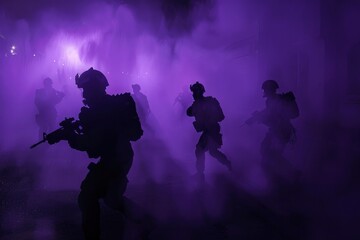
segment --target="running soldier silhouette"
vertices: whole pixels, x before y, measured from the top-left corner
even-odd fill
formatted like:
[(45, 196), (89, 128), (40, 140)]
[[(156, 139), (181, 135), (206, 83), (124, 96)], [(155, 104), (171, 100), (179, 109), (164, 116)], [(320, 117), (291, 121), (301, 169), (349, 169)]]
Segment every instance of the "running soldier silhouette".
[(261, 144), (261, 149), (260, 149), (264, 165), (272, 172), (276, 171), (276, 169), (282, 168), (287, 164), (283, 156), (283, 153), (287, 144), (295, 141), (296, 137), (295, 133), (295, 129), (290, 121), (299, 116), (299, 111), (294, 94), (290, 92), (280, 94), (276, 93), (279, 86), (275, 80), (266, 80), (262, 85), (263, 93), (263, 97), (266, 98), (266, 108), (259, 112), (258, 111), (254, 112), (252, 117), (245, 122), (246, 124), (261, 123), (268, 127), (268, 131)]
[(40, 140), (43, 136), (43, 133), (48, 132), (54, 130), (56, 124), (57, 112), (55, 106), (60, 103), (64, 96), (64, 93), (56, 90), (52, 87), (52, 83), (53, 83), (51, 78), (48, 77), (43, 80), (44, 87), (36, 90), (35, 95), (35, 104), (37, 108), (38, 112), (36, 116), (36, 122), (39, 127), (39, 136)]
[(231, 162), (227, 159), (226, 155), (219, 150), (222, 145), (222, 135), (220, 132), (220, 123), (225, 117), (221, 107), (219, 103), (216, 98), (209, 96), (204, 97), (205, 88), (201, 83), (197, 82), (189, 87), (193, 94), (194, 101), (191, 106), (187, 110), (187, 115), (191, 117), (195, 117), (195, 121), (193, 123), (195, 130), (202, 133), (198, 142), (196, 146), (195, 154), (197, 159), (196, 164), (197, 173), (196, 175), (200, 180), (204, 180), (205, 158), (205, 152), (209, 151), (210, 155), (217, 159), (220, 163), (224, 165), (230, 170), (232, 169)]
[(100, 239), (100, 211), (99, 200), (103, 199), (106, 204), (113, 209), (118, 210), (126, 216), (131, 218), (131, 211), (134, 210), (127, 207), (131, 205), (130, 200), (123, 196), (128, 182), (127, 175), (132, 165), (134, 155), (130, 141), (135, 141), (139, 139), (143, 133), (136, 109), (134, 100), (129, 93), (117, 95), (108, 95), (105, 88), (109, 85), (105, 76), (99, 71), (91, 68), (80, 75), (76, 75), (76, 85), (83, 90), (84, 105), (81, 109), (78, 122), (79, 128), (75, 131), (71, 129), (67, 131), (65, 138), (61, 139), (55, 136), (53, 139), (47, 139), (51, 145), (61, 140), (67, 140), (71, 148), (81, 151), (86, 151), (89, 157), (95, 159), (100, 158), (97, 163), (90, 163), (88, 167), (89, 171), (86, 177), (81, 184), (81, 191), (78, 198), (79, 207), (82, 213), (82, 226), (86, 240), (96, 240)]

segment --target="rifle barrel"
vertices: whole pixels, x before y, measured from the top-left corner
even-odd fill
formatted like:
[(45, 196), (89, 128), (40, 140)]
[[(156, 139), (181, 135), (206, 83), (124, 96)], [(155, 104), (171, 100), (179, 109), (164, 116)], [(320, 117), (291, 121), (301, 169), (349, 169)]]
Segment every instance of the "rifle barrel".
[(30, 149), (34, 148), (39, 145), (46, 141), (46, 139), (44, 139), (40, 141), (39, 142), (34, 144), (30, 146)]

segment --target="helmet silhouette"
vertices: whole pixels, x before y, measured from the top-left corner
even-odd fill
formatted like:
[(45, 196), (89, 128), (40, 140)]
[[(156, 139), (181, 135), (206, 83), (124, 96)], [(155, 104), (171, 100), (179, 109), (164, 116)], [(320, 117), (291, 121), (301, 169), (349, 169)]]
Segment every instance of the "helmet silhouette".
[(274, 80), (268, 80), (264, 81), (262, 85), (262, 89), (271, 90), (275, 90), (279, 88), (279, 87), (278, 83)]
[(86, 86), (102, 87), (105, 88), (109, 85), (107, 80), (104, 74), (101, 72), (97, 70), (95, 70), (91, 67), (90, 69), (84, 72), (79, 76), (78, 73), (75, 77), (75, 81), (78, 88), (83, 88)]
[(195, 92), (198, 93), (203, 94), (205, 92), (205, 88), (204, 87), (201, 83), (197, 82), (195, 84), (191, 85), (190, 84), (190, 89), (194, 94)]
[(133, 84), (132, 86), (133, 90), (138, 92), (139, 90), (140, 92), (141, 88), (139, 84)]
[(44, 85), (47, 86), (51, 86), (53, 82), (51, 78), (47, 77), (43, 80)]

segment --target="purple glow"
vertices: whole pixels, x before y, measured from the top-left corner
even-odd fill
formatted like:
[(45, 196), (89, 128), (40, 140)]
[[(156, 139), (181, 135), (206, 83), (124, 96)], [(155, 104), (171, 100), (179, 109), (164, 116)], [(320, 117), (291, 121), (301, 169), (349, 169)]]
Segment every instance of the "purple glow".
[[(29, 146), (38, 141), (38, 131), (35, 119), (36, 109), (34, 103), (35, 90), (42, 87), (43, 78), (51, 77), (54, 88), (65, 93), (63, 101), (57, 105), (58, 122), (67, 117), (77, 117), (82, 104), (81, 91), (76, 87), (74, 76), (92, 67), (103, 72), (109, 80), (108, 94), (132, 92), (131, 84), (139, 84), (149, 101), (151, 112), (149, 119), (154, 135), (148, 129), (141, 140), (133, 143), (135, 158), (129, 177), (128, 196), (155, 212), (164, 221), (180, 218), (179, 224), (210, 215), (212, 220), (224, 217), (228, 229), (240, 239), (246, 239), (248, 230), (241, 228), (240, 222), (272, 222), (272, 214), (276, 215), (276, 226), (283, 226), (290, 231), (282, 216), (301, 216), (288, 224), (306, 232), (308, 239), (348, 238), (341, 236), (352, 236), (353, 224), (360, 214), (356, 201), (360, 199), (358, 192), (352, 189), (359, 180), (358, 173), (360, 154), (359, 150), (360, 94), (360, 29), (354, 24), (360, 22), (360, 4), (349, 0), (342, 1), (322, 0), (307, 1), (183, 0), (147, 0), (34, 1), (32, 7), (22, 0), (0, 2), (0, 110), (1, 114), (0, 135), (0, 171), (8, 166), (10, 177), (26, 189), (20, 189), (18, 197), (7, 192), (9, 199), (28, 199), (29, 205), (37, 205), (36, 194), (46, 192), (41, 200), (58, 210), (69, 206), (69, 202), (54, 201), (60, 191), (78, 191), (81, 181), (87, 172), (88, 159), (86, 154), (70, 149), (66, 143), (49, 146), (45, 144), (34, 150), (28, 150)], [(274, 190), (261, 164), (260, 145), (267, 131), (264, 125), (240, 126), (250, 117), (252, 112), (264, 108), (265, 100), (262, 96), (261, 83), (267, 79), (276, 79), (280, 86), (279, 92), (294, 91), (302, 114), (292, 122), (297, 130), (298, 143), (287, 148), (284, 155), (294, 167), (302, 173), (302, 184), (299, 189), (286, 186), (287, 182), (281, 182), (284, 189)], [(188, 86), (197, 81), (203, 83), (206, 89), (205, 95), (214, 96), (219, 100), (226, 117), (221, 124), (224, 143), (222, 149), (233, 163), (234, 171), (231, 175), (210, 155), (206, 154), (206, 173), (209, 188), (204, 202), (196, 202), (197, 189), (190, 176), (195, 173), (195, 146), (199, 137), (192, 127), (193, 119), (186, 116), (184, 107), (175, 100), (181, 93), (191, 94)], [(21, 209), (12, 206), (6, 209), (0, 208), (0, 239), (3, 230), (24, 231), (26, 223)], [(33, 226), (34, 236), (54, 236), (58, 222), (49, 217), (38, 216)], [(244, 213), (238, 218), (229, 217), (231, 210)], [(23, 170), (27, 168), (35, 182), (30, 182)], [(266, 217), (262, 220), (251, 218), (246, 215)], [(179, 235), (187, 233), (176, 228)], [(341, 218), (337, 224), (334, 216)]]

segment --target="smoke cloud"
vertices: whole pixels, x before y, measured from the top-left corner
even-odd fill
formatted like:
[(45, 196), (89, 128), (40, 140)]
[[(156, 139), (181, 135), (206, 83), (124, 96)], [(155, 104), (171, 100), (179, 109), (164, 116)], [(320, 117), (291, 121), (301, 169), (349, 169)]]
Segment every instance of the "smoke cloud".
[[(37, 192), (77, 191), (87, 172), (88, 159), (86, 154), (74, 151), (64, 142), (51, 146), (45, 143), (32, 150), (28, 147), (39, 140), (35, 116), (37, 111), (34, 103), (35, 91), (42, 87), (44, 78), (51, 77), (55, 89), (64, 92), (65, 97), (57, 106), (57, 123), (67, 117), (77, 117), (82, 105), (81, 91), (76, 87), (74, 77), (91, 67), (103, 72), (109, 81), (108, 94), (132, 92), (131, 84), (138, 84), (149, 100), (151, 115), (143, 137), (133, 144), (135, 154), (134, 163), (129, 175), (128, 195), (157, 217), (166, 231), (160, 227), (158, 239), (182, 239), (209, 234), (209, 224), (219, 233), (224, 225), (233, 236), (250, 237), (255, 234), (243, 226), (263, 226), (264, 235), (294, 239), (315, 239), (326, 234), (326, 229), (335, 225), (333, 218), (325, 219), (325, 215), (337, 216), (343, 210), (351, 216), (340, 216), (346, 224), (341, 225), (335, 236), (352, 231), (352, 220), (360, 213), (340, 206), (343, 202), (355, 206), (353, 199), (360, 197), (352, 189), (344, 190), (344, 186), (351, 182), (359, 182), (353, 169), (359, 166), (352, 161), (360, 155), (353, 147), (359, 143), (357, 122), (347, 119), (358, 119), (359, 115), (349, 108), (331, 114), (328, 104), (340, 110), (336, 101), (340, 99), (342, 89), (326, 67), (339, 63), (326, 52), (332, 41), (324, 32), (324, 5), (332, 8), (321, 1), (315, 3), (295, 1), (283, 4), (278, 1), (193, 0), (53, 1), (40, 0), (31, 2), (15, 0), (0, 2), (0, 107), (1, 113), (0, 137), (2, 196), (9, 204), (1, 206), (0, 235), (25, 229), (27, 218), (20, 214), (34, 206)], [(243, 125), (253, 112), (266, 107), (260, 84), (267, 79), (276, 79), (280, 86), (279, 92), (294, 91), (302, 115), (292, 122), (297, 130), (297, 143), (286, 149), (285, 156), (295, 173), (291, 172), (273, 186), (269, 181), (261, 163), (260, 144), (268, 129), (262, 125)], [(223, 138), (222, 149), (233, 163), (232, 173), (207, 154), (206, 167), (207, 189), (201, 189), (191, 177), (195, 172), (195, 146), (199, 137), (192, 125), (193, 119), (186, 116), (186, 108), (193, 102), (189, 86), (197, 81), (205, 85), (205, 95), (216, 97), (224, 110), (225, 120), (221, 123)], [(38, 224), (45, 221), (51, 233), (43, 232), (36, 234), (53, 234), (57, 219), (43, 217)], [(345, 7), (341, 14), (347, 16), (344, 25), (357, 19), (355, 11)], [(331, 132), (337, 124), (337, 113), (342, 111), (349, 116)], [(344, 191), (342, 200), (333, 200), (332, 183), (338, 192)], [(23, 209), (8, 202), (15, 199), (23, 199)], [(206, 228), (201, 230), (189, 229), (189, 223)], [(356, 65), (358, 55), (354, 53), (349, 60)], [(356, 89), (356, 80), (352, 80), (352, 90)], [(291, 186), (293, 178), (301, 182)], [(185, 105), (175, 99), (183, 97)], [(354, 37), (349, 34), (347, 44)], [(203, 218), (209, 221), (203, 226)]]

